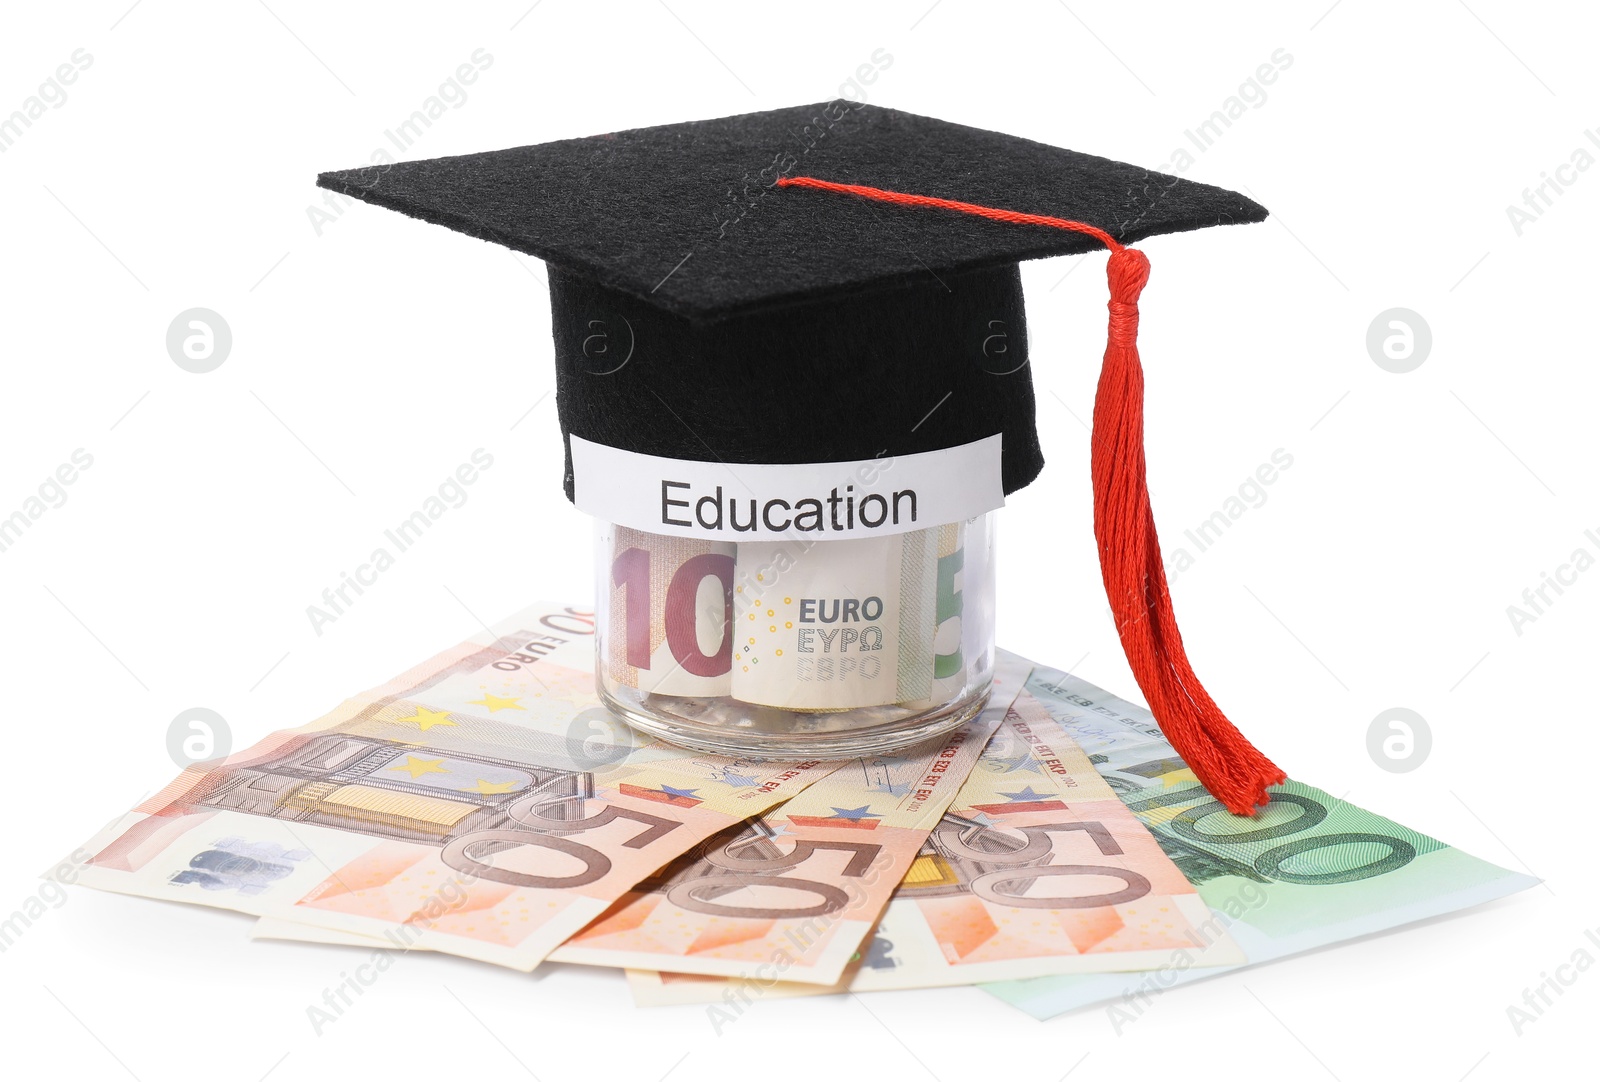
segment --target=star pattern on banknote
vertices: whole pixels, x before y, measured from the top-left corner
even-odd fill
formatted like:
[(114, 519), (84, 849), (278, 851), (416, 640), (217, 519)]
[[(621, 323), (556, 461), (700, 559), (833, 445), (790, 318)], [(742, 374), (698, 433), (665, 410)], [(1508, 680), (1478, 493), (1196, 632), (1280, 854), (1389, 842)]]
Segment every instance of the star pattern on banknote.
[(697, 788), (679, 788), (664, 784), (658, 787), (658, 791), (670, 797), (700, 800)]
[(516, 781), (509, 781), (496, 783), (482, 779), (478, 779), (475, 785), (471, 787), (471, 791), (484, 795), (498, 795), (512, 792), (517, 786)]
[(723, 773), (718, 780), (725, 784), (735, 788), (753, 787), (759, 784), (759, 780), (751, 776), (734, 773), (730, 770)]
[(416, 724), (424, 733), (436, 726), (453, 726), (457, 725), (450, 717), (448, 711), (433, 711), (419, 705), (413, 716), (394, 719), (396, 723), (407, 724)]
[(996, 765), (998, 773), (1009, 773), (1017, 771), (1040, 772), (1038, 763), (1031, 753), (1025, 752), (1017, 756), (1010, 758), (998, 758), (990, 760)]
[(500, 697), (486, 692), (483, 699), (470, 701), (470, 705), (481, 705), (485, 707), (492, 713), (505, 709), (527, 710), (519, 701), (519, 697)]
[(408, 755), (404, 763), (396, 763), (387, 769), (398, 771), (408, 771), (412, 779), (435, 773), (450, 773), (447, 769), (442, 767), (443, 758), (433, 759), (425, 759)]
[(1052, 799), (1054, 794), (1035, 792), (1031, 785), (1018, 792), (1002, 792), (998, 795), (1006, 797), (1009, 802), (1031, 802)]
[(845, 809), (837, 807), (830, 807), (834, 815), (830, 817), (852, 821), (881, 818), (878, 814), (870, 812), (870, 805), (863, 805), (857, 808)]
[(882, 793), (897, 797), (905, 795), (910, 792), (911, 787), (909, 783), (897, 783), (889, 781), (884, 781), (873, 784), (871, 792)]

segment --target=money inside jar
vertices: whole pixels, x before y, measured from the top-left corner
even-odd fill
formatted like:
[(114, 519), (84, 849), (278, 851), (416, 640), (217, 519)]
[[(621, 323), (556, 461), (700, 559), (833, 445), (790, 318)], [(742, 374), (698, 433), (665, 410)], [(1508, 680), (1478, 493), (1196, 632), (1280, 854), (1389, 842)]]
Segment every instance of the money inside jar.
[[(987, 681), (993, 650), (983, 633), (990, 604), (988, 554), (990, 522), (983, 517), (895, 534), (834, 540), (714, 541), (665, 535), (619, 525), (600, 525), (602, 691), (614, 701), (679, 718), (686, 725), (747, 732), (825, 741), (959, 704), (958, 715)], [(976, 620), (968, 621), (967, 608), (975, 603)]]
[(896, 704), (932, 704), (938, 687), (959, 679), (963, 668), (960, 648), (962, 527), (960, 523), (885, 537), (819, 543), (791, 559), (792, 544), (779, 542), (741, 544), (735, 561), (731, 695), (749, 703), (803, 710), (832, 710)]

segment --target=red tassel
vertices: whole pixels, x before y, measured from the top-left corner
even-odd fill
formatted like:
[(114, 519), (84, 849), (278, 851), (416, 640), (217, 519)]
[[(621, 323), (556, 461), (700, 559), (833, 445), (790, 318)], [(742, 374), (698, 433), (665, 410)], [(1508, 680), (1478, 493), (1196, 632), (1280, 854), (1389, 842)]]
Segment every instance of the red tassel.
[(1091, 457), (1095, 505), (1095, 530), (1105, 588), (1129, 664), (1167, 738), (1205, 786), (1231, 813), (1247, 815), (1269, 800), (1265, 787), (1285, 781), (1285, 775), (1236, 730), (1202, 686), (1187, 658), (1172, 608), (1147, 488), (1143, 420), (1144, 382), (1137, 345), (1138, 299), (1149, 277), (1149, 262), (1142, 252), (1118, 246), (1111, 254), (1107, 271), (1110, 288), (1108, 340), (1095, 402)]
[(1235, 728), (1201, 685), (1188, 660), (1173, 613), (1146, 483), (1143, 416), (1144, 382), (1137, 346), (1138, 298), (1149, 277), (1149, 262), (1141, 252), (1123, 246), (1105, 231), (1085, 223), (806, 177), (783, 177), (779, 187), (809, 187), (903, 205), (954, 210), (1004, 222), (1066, 229), (1096, 237), (1112, 251), (1107, 270), (1110, 288), (1108, 340), (1095, 402), (1091, 457), (1095, 507), (1095, 531), (1106, 592), (1129, 665), (1166, 737), (1204, 786), (1233, 814), (1249, 815), (1268, 802), (1267, 786), (1283, 782), (1286, 776)]

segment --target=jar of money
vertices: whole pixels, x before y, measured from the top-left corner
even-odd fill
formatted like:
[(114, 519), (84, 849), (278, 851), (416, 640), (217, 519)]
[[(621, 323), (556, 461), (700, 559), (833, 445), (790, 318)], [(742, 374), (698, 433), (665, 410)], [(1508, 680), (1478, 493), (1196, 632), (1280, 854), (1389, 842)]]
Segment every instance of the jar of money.
[(1040, 467), (1020, 280), (1015, 266), (962, 270), (802, 301), (791, 296), (794, 270), (760, 262), (722, 284), (740, 294), (673, 299), (712, 255), (698, 254), (645, 299), (561, 265), (550, 266), (558, 407), (566, 441), (568, 496), (596, 522), (596, 688), (609, 710), (637, 729), (680, 746), (755, 759), (851, 758), (904, 748), (954, 729), (981, 711), (993, 679), (995, 633), (994, 514)]
[[(992, 514), (887, 535), (818, 540), (727, 541), (661, 534), (603, 521), (597, 524), (597, 683), (605, 703), (631, 725), (680, 745), (756, 758), (849, 758), (908, 745), (957, 727), (982, 709), (993, 674), (993, 613)], [(883, 498), (844, 492), (839, 500), (841, 525), (854, 516), (876, 517)]]

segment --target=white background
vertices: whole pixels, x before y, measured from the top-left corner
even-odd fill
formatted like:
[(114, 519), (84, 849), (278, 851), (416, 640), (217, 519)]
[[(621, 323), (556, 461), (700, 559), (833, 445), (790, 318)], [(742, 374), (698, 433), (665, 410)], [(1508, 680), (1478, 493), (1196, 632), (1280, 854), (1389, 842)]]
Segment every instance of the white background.
[[(1123, 1037), (1094, 1009), (1040, 1024), (973, 988), (761, 1004), (719, 1037), (700, 1009), (636, 1010), (616, 973), (553, 967), (532, 977), (440, 957), (406, 957), (320, 1038), (304, 1013), (357, 957), (337, 948), (247, 942), (246, 918), (76, 890), (0, 955), (8, 1070), (93, 1078), (539, 1077), (543, 1079), (759, 1077), (1105, 1079), (1168, 1071), (1195, 1078), (1522, 1078), (1588, 1058), (1600, 973), (1590, 970), (1518, 1037), (1505, 1010), (1572, 954), (1600, 919), (1591, 836), (1599, 569), (1587, 572), (1519, 635), (1505, 612), (1600, 527), (1593, 471), (1596, 330), (1592, 262), (1600, 168), (1584, 173), (1519, 235), (1505, 212), (1599, 127), (1592, 13), (1502, 0), (1142, 6), (963, 0), (785, 4), (493, 2), (444, 11), (420, 4), (97, 2), (9, 6), (0, 40), (0, 115), (18, 106), (79, 47), (94, 63), (0, 158), (6, 382), (0, 513), (9, 514), (80, 447), (94, 463), (1, 559), (7, 823), (0, 917), (39, 894), (38, 873), (171, 775), (166, 727), (192, 705), (222, 713), (238, 747), (305, 720), (538, 597), (589, 598), (589, 525), (562, 499), (544, 268), (500, 249), (363, 205), (313, 231), (316, 171), (357, 165), (479, 47), (494, 63), (407, 156), (430, 157), (826, 99), (879, 47), (893, 56), (868, 100), (1155, 167), (1280, 47), (1293, 64), (1183, 175), (1247, 191), (1276, 214), (1262, 225), (1152, 240), (1143, 329), (1154, 506), (1170, 547), (1281, 447), (1295, 464), (1173, 587), (1196, 666), (1230, 714), (1293, 775), (1487, 858), (1546, 878), (1545, 887), (1458, 917), (1172, 992)], [(1090, 527), (1086, 431), (1104, 326), (1103, 256), (1024, 266), (1047, 472), (1001, 513), (1001, 644), (1135, 695), (1101, 596)], [(480, 446), (495, 463), (444, 518), (339, 620), (315, 634), (305, 611)], [(1365, 750), (1368, 723), (1395, 705), (1418, 710), (1433, 728), (1432, 757), (1409, 775), (1380, 770)], [(167, 357), (167, 324), (196, 305), (227, 319), (234, 347), (216, 372), (190, 375)], [(1376, 314), (1410, 308), (1432, 326), (1432, 353), (1408, 375), (1380, 370), (1364, 343)]]

